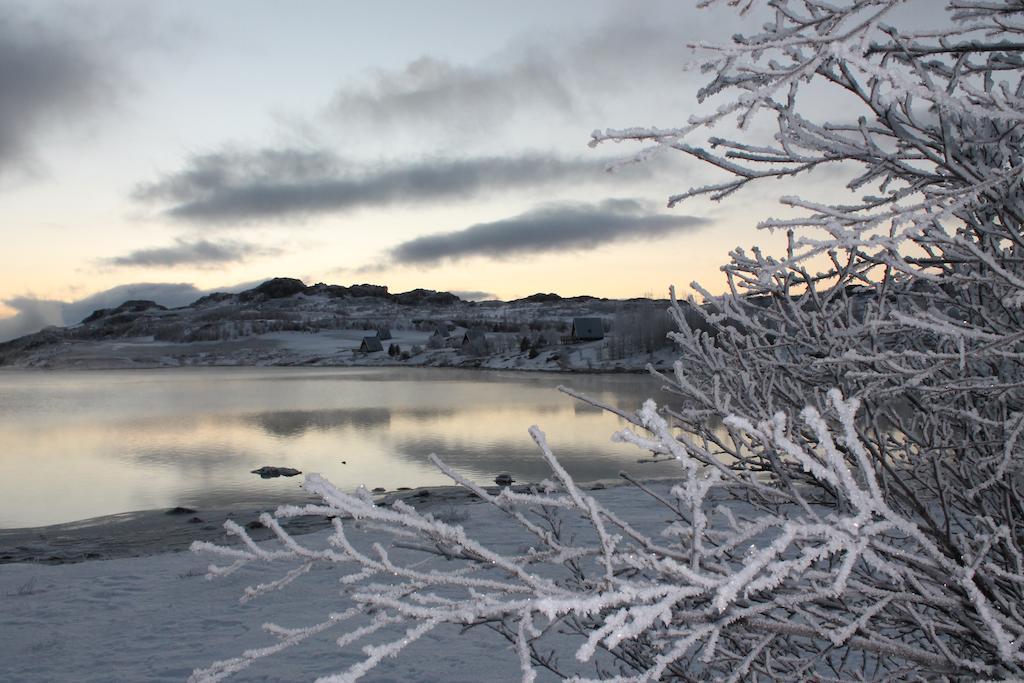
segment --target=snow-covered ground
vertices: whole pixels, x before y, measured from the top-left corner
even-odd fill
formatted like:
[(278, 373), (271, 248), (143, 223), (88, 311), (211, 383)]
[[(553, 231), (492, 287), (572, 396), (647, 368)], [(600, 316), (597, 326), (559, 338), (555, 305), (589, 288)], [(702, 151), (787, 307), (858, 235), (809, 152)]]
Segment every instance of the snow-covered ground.
[[(292, 565), (259, 565), (213, 581), (204, 579), (206, 565), (219, 558), (182, 551), (139, 557), (60, 564), (14, 563), (0, 566), (0, 680), (27, 683), (35, 681), (185, 681), (193, 670), (241, 654), (245, 649), (272, 646), (278, 640), (261, 629), (267, 621), (291, 628), (313, 625), (346, 607), (335, 570), (317, 567), (288, 588), (240, 605), (244, 587), (277, 579)], [(464, 632), (452, 627), (433, 631), (393, 660), (387, 660), (362, 680), (379, 682), (450, 681), (509, 681), (521, 678), (515, 653), (506, 640), (482, 626)], [(236, 681), (302, 681), (342, 671), (365, 658), (362, 642), (339, 649), (334, 642), (344, 628), (334, 627), (277, 656), (270, 656), (227, 680)], [(501, 553), (515, 552), (522, 539), (508, 535), (508, 525), (501, 511), (443, 488), (427, 494), (405, 493), (418, 509), (428, 508), (437, 516), (463, 525), (471, 536)], [(664, 514), (641, 493), (626, 485), (591, 492), (599, 501), (641, 529), (657, 529)], [(317, 531), (298, 538), (321, 548), (328, 531)], [(375, 538), (371, 532), (352, 532), (353, 539), (366, 544)], [(577, 641), (566, 639), (564, 657), (571, 661)], [(402, 632), (396, 628), (368, 642), (394, 639)], [(348, 529), (359, 529), (358, 523), (346, 522)], [(198, 512), (212, 519), (217, 514)]]
[[(383, 351), (363, 353), (359, 351), (363, 337), (376, 335), (376, 331), (369, 329), (321, 330), (317, 333), (282, 331), (226, 340), (181, 343), (157, 341), (150, 337), (109, 340), (75, 340), (40, 347), (7, 362), (11, 367), (35, 367), (51, 369), (109, 369), (196, 366), (274, 366), (285, 365), (378, 367), (382, 366), (477, 367), (491, 369), (543, 371), (642, 371), (649, 362), (657, 367), (669, 367), (676, 356), (672, 348), (667, 347), (653, 353), (638, 353), (610, 359), (607, 349), (608, 340), (549, 346), (530, 358), (531, 353), (514, 348), (481, 356), (465, 352), (460, 347), (428, 348), (430, 333), (418, 330), (396, 329), (392, 331), (393, 339), (382, 341)], [(394, 343), (407, 355), (417, 346), (417, 353), (401, 357), (390, 357), (386, 349)], [(466, 329), (458, 328), (450, 335), (457, 340)]]
[[(646, 363), (665, 364), (672, 356), (667, 334), (672, 327), (665, 300), (636, 299), (624, 301), (540, 294), (510, 302), (468, 302), (448, 293), (419, 290), (391, 296), (383, 286), (359, 285), (351, 288), (319, 284), (308, 287), (298, 280), (276, 278), (243, 293), (210, 295), (182, 308), (168, 309), (152, 301), (127, 301), (117, 307), (97, 310), (79, 323), (62, 328), (53, 327), (0, 344), (0, 365), (24, 368), (75, 369), (232, 365), (253, 366), (276, 365), (380, 366), (391, 365), (485, 367), (500, 369), (606, 371), (641, 370)], [(388, 330), (394, 338), (382, 340), (382, 351), (358, 352), (363, 338), (374, 336)], [(591, 321), (582, 336), (584, 343), (562, 343), (574, 338), (573, 325), (575, 321)], [(403, 353), (389, 356), (389, 346), (397, 345)], [(648, 354), (641, 349), (661, 349)]]

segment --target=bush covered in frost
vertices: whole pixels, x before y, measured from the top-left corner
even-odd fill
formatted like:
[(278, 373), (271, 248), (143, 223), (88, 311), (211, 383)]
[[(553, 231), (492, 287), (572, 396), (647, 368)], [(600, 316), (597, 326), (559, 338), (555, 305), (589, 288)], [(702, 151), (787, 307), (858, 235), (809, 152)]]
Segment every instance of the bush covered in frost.
[[(619, 679), (915, 679), (1008, 678), (1024, 676), (1024, 479), (1022, 473), (1024, 310), (1024, 155), (1024, 4), (1019, 0), (948, 0), (921, 17), (900, 0), (704, 0), (771, 15), (761, 31), (720, 47), (700, 46), (711, 80), (699, 95), (715, 106), (679, 129), (595, 131), (592, 143), (637, 141), (641, 157), (676, 150), (718, 168), (722, 180), (670, 198), (671, 206), (697, 195), (723, 199), (751, 183), (830, 169), (848, 179), (846, 200), (783, 197), (794, 218), (764, 221), (763, 228), (788, 232), (785, 254), (735, 251), (725, 269), (728, 293), (717, 296), (695, 284), (700, 325), (675, 306), (679, 362), (663, 379), (679, 396), (673, 406), (644, 405), (616, 437), (679, 463), (681, 480), (668, 494), (638, 488), (674, 519), (662, 529), (636, 529), (573, 483), (536, 429), (532, 433), (554, 476), (541, 490), (490, 495), (451, 473), (534, 538), (528, 553), (504, 556), (472, 540), (461, 529), (399, 504), (388, 510), (313, 477), (306, 484), (325, 501), (318, 508), (278, 510), (278, 517), (313, 512), (376, 522), (408, 551), (448, 558), (436, 565), (394, 560), (382, 542), (369, 553), (350, 544), (340, 518), (328, 549), (305, 548), (267, 517), (284, 542), (283, 550), (220, 549), (239, 565), (281, 555), (298, 564), (274, 589), (322, 561), (354, 568), (343, 580), (350, 607), (306, 631), (275, 631), (282, 641), (269, 652), (335, 625), (345, 647), (374, 631), (398, 628), (396, 639), (366, 647), (364, 660), (336, 678), (349, 681), (444, 622), (496, 629), (516, 645), (524, 681), (544, 667), (563, 677)], [(844, 111), (835, 121), (813, 120), (802, 106), (808, 87), (832, 94)], [(259, 650), (195, 674), (210, 681), (267, 653)], [(711, 126), (738, 121), (736, 138), (703, 137)], [(744, 139), (747, 130), (773, 120), (772, 140)], [(565, 523), (583, 516), (591, 532), (567, 534)], [(550, 650), (549, 641), (575, 636), (573, 647)], [(897, 25), (908, 16), (921, 27)]]

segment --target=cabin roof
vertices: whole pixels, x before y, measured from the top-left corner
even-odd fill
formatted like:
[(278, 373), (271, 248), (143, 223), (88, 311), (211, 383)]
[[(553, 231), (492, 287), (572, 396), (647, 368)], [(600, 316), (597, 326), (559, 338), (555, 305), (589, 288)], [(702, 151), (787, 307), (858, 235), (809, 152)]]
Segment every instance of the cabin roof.
[(360, 347), (360, 351), (369, 352), (383, 351), (383, 347), (380, 339), (375, 336), (363, 337)]

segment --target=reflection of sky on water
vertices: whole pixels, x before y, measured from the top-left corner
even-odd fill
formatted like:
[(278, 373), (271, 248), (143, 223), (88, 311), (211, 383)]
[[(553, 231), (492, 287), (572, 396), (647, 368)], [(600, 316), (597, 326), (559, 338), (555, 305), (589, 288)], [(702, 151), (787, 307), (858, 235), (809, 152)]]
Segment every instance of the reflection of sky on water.
[(656, 391), (657, 381), (641, 376), (576, 376), (441, 370), (264, 369), (240, 368), (60, 373), (0, 372), (0, 463), (9, 474), (0, 481), (0, 527), (39, 525), (139, 509), (277, 499), (295, 493), (301, 478), (262, 480), (249, 471), (265, 464), (323, 473), (342, 487), (436, 485), (450, 483), (426, 459), (433, 452), (471, 478), (488, 484), (498, 472), (510, 472), (519, 481), (537, 481), (550, 475), (526, 429), (539, 424), (568, 471), (582, 481), (615, 477), (623, 469), (642, 476), (664, 476), (672, 472), (671, 465), (637, 465), (645, 453), (610, 441), (611, 433), (625, 426), (621, 419), (582, 405), (554, 389), (560, 383), (629, 410)]

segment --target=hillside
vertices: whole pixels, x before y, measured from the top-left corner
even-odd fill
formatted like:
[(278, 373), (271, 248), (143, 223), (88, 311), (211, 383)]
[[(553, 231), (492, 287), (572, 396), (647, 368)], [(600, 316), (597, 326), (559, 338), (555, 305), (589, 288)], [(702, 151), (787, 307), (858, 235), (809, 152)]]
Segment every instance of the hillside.
[[(113, 308), (98, 309), (74, 326), (50, 328), (0, 344), (0, 366), (27, 368), (106, 368), (217, 365), (388, 365), (467, 366), (545, 370), (637, 370), (650, 361), (660, 365), (669, 359), (667, 301), (643, 299), (613, 300), (585, 296), (568, 298), (540, 293), (512, 301), (467, 302), (452, 293), (421, 289), (393, 294), (384, 285), (309, 285), (292, 278), (275, 278), (243, 292), (209, 294), (184, 307), (169, 309), (152, 301), (132, 300)], [(591, 317), (590, 330), (573, 338), (573, 320)], [(379, 338), (380, 347), (373, 343), (363, 344), (364, 338)]]

